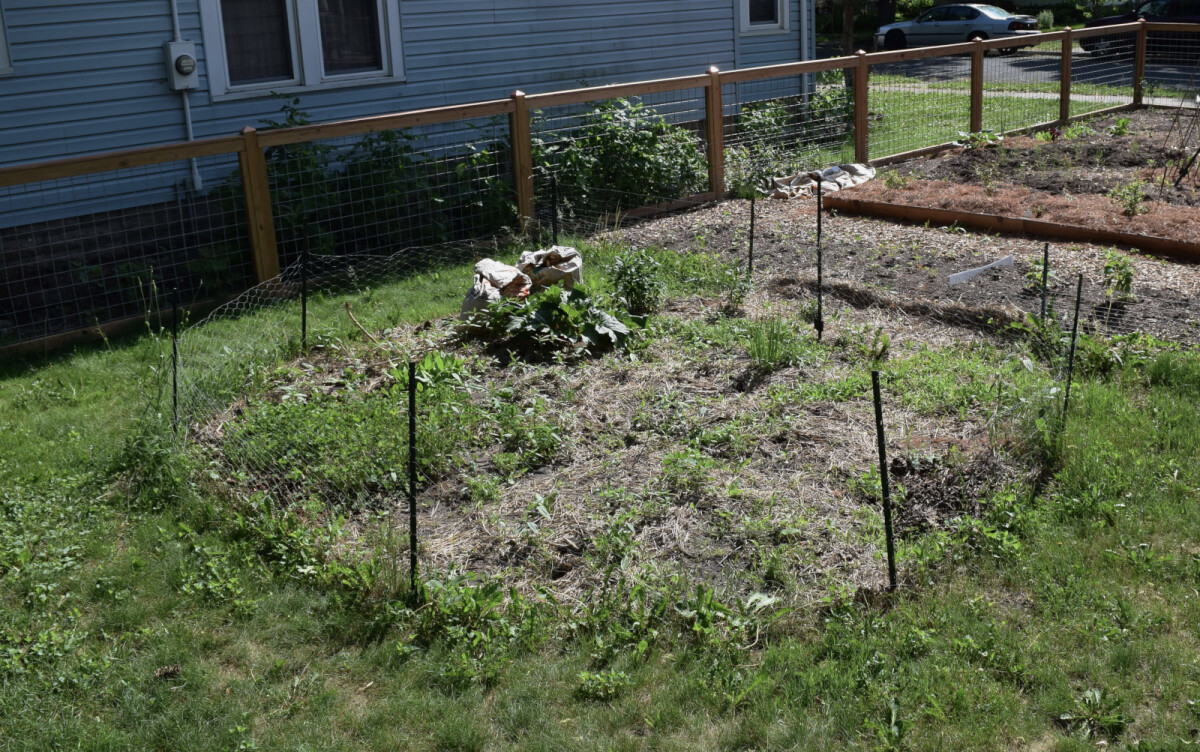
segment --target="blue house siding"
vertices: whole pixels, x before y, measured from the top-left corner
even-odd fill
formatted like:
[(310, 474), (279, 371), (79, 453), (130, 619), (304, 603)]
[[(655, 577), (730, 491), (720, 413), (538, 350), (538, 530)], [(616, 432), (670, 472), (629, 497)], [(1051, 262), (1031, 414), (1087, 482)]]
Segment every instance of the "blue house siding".
[[(738, 33), (738, 0), (615, 0), (611, 2), (550, 2), (546, 0), (466, 0), (453, 4), (432, 0), (401, 0), (400, 7), (405, 80), (299, 92), (300, 106), (317, 122), (504, 97), (517, 88), (532, 93), (599, 84), (700, 73), (712, 64), (724, 69), (790, 61), (812, 53), (812, 2), (791, 0), (789, 32), (748, 36)], [(161, 44), (173, 37), (168, 0), (63, 0), (48, 8), (45, 0), (2, 0), (15, 74), (0, 78), (0, 166), (184, 140), (185, 132), (181, 94), (168, 90)], [(179, 0), (181, 36), (196, 43), (200, 87), (188, 93), (196, 138), (225, 135), (279, 114), (280, 101), (271, 96), (215, 101), (209, 90), (208, 59), (199, 0)], [(168, 186), (153, 192), (145, 182), (136, 190), (59, 183), (39, 198), (36, 191), (0, 192), (0, 228), (63, 215), (59, 206), (78, 190), (89, 208), (130, 206), (130, 201), (173, 200), (174, 184), (188, 178), (187, 164), (158, 168), (155, 182)], [(223, 170), (206, 172), (205, 179), (224, 178)]]

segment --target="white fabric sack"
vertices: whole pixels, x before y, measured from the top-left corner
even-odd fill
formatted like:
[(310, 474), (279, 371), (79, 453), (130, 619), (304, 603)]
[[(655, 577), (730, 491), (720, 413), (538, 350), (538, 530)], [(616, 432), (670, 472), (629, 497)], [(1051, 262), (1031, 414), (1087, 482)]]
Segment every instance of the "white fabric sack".
[(800, 197), (810, 197), (815, 195), (817, 182), (820, 181), (822, 192), (834, 192), (853, 187), (873, 178), (876, 174), (875, 169), (867, 164), (847, 164), (814, 171), (797, 173), (796, 175), (772, 179), (766, 194), (772, 198), (785, 199)]
[(561, 282), (564, 290), (572, 290), (575, 283), (582, 283), (582, 257), (578, 250), (572, 247), (555, 245), (547, 249), (525, 252), (521, 254), (516, 268), (530, 278), (534, 288), (543, 288)]
[(487, 258), (478, 261), (474, 268), (474, 282), (464, 299), (461, 310), (465, 314), (486, 308), (488, 304), (499, 300), (503, 297), (522, 298), (528, 296), (532, 282), (529, 277), (516, 268)]

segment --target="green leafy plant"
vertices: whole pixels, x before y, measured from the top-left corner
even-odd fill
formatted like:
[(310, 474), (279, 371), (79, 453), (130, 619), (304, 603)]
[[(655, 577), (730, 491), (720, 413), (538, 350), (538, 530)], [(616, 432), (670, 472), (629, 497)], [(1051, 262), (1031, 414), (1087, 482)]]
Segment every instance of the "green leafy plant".
[(885, 173), (884, 178), (885, 186), (889, 189), (904, 189), (910, 186), (911, 180), (909, 176), (902, 175), (894, 170)]
[(1115, 136), (1122, 136), (1128, 134), (1131, 122), (1130, 118), (1126, 117), (1119, 117), (1116, 122), (1108, 127), (1109, 134)]
[(967, 150), (997, 146), (1003, 142), (1004, 137), (991, 130), (984, 130), (976, 132), (959, 131), (960, 139), (953, 143)]
[(576, 285), (571, 292), (552, 287), (524, 301), (502, 300), (471, 317), (469, 333), (493, 340), (497, 346), (516, 351), (527, 356), (565, 350), (596, 352), (625, 347), (632, 330), (638, 326), (638, 322), (629, 316), (619, 317), (598, 308), (583, 285)]
[(1105, 263), (1103, 269), (1103, 286), (1109, 299), (1127, 302), (1137, 300), (1133, 294), (1134, 272), (1132, 264), (1125, 255), (1114, 249), (1109, 249), (1105, 255)]
[(636, 249), (617, 255), (609, 269), (609, 278), (618, 299), (629, 313), (638, 316), (654, 313), (660, 309), (665, 292), (665, 284), (662, 278), (662, 264), (646, 249)]
[(1052, 266), (1047, 271), (1044, 267), (1044, 259), (1040, 256), (1031, 259), (1029, 267), (1024, 276), (1025, 282), (1023, 290), (1032, 293), (1040, 293), (1043, 285), (1043, 273), (1045, 272), (1047, 290), (1053, 289), (1059, 285), (1059, 279)]
[(1147, 197), (1146, 188), (1146, 182), (1136, 177), (1129, 181), (1116, 186), (1109, 191), (1107, 195), (1114, 203), (1122, 209), (1123, 214), (1132, 217), (1145, 211), (1144, 202)]
[(721, 286), (725, 295), (725, 299), (722, 306), (723, 310), (729, 313), (736, 313), (741, 311), (747, 298), (754, 288), (753, 281), (740, 267), (735, 265), (722, 268), (720, 275)]
[(701, 141), (694, 133), (669, 121), (650, 107), (623, 98), (605, 101), (580, 117), (580, 125), (558, 135), (558, 141), (551, 143), (543, 139), (537, 150), (542, 168), (554, 170), (563, 200), (597, 211), (630, 208), (697, 193), (703, 189), (707, 181), (707, 164)]
[(1124, 702), (1118, 697), (1110, 695), (1107, 689), (1089, 688), (1077, 699), (1073, 710), (1059, 715), (1058, 722), (1072, 734), (1085, 741), (1095, 738), (1118, 739), (1134, 720), (1123, 712)]
[(617, 698), (632, 685), (632, 679), (624, 672), (610, 669), (603, 671), (595, 672), (583, 671), (578, 674), (579, 683), (576, 688), (576, 695), (582, 699), (607, 702)]
[(1037, 15), (1038, 28), (1042, 31), (1048, 31), (1054, 27), (1054, 14), (1052, 10), (1048, 8), (1040, 11)]

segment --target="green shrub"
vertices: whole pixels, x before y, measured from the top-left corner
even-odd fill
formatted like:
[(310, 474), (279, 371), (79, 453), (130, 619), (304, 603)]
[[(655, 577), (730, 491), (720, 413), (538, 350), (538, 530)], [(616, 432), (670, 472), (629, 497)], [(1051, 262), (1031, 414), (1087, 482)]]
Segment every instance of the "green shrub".
[(1103, 284), (1107, 295), (1112, 299), (1123, 301), (1131, 301), (1135, 299), (1133, 292), (1134, 270), (1128, 258), (1120, 252), (1114, 249), (1109, 249), (1105, 255), (1105, 263), (1103, 269)]
[(1147, 196), (1146, 191), (1146, 182), (1137, 177), (1112, 188), (1107, 195), (1121, 209), (1124, 215), (1132, 217), (1145, 211), (1143, 204)]
[(698, 193), (704, 190), (708, 179), (707, 162), (701, 139), (692, 131), (669, 122), (652, 108), (623, 98), (603, 102), (582, 116), (579, 125), (562, 134), (561, 144), (539, 145), (537, 152), (543, 167), (555, 171), (563, 204), (595, 211), (631, 208)]
[(496, 346), (528, 356), (541, 355), (567, 350), (572, 351), (600, 352), (626, 346), (631, 330), (638, 323), (629, 317), (619, 318), (597, 307), (584, 286), (576, 285), (572, 291), (563, 291), (557, 288), (548, 289), (523, 301), (505, 299), (472, 316), (470, 332), (474, 336), (492, 340)]
[(662, 264), (646, 249), (633, 249), (617, 256), (608, 270), (610, 280), (616, 296), (630, 314), (641, 316), (657, 312), (661, 306), (665, 292), (665, 285), (662, 279)]
[(1054, 27), (1054, 15), (1052, 9), (1044, 9), (1037, 14), (1038, 28), (1043, 31), (1048, 31)]

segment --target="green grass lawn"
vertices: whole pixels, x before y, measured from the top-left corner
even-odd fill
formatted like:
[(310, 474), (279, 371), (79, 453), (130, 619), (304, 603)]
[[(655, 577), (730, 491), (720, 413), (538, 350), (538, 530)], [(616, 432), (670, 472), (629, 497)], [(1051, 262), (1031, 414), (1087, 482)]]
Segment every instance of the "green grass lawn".
[[(131, 445), (169, 347), (149, 335), (9, 368), (0, 382), (0, 615), (0, 746), (6, 749), (321, 750), (348, 749), (821, 749), (905, 750), (1090, 749), (1184, 750), (1200, 724), (1200, 601), (1194, 588), (1200, 573), (1200, 358), (1138, 343), (1089, 345), (1064, 432), (1055, 440), (1053, 415), (1034, 411), (1053, 374), (1022, 341), (979, 348), (898, 349), (884, 368), (890, 387), (922, 415), (953, 415), (981, 401), (955, 374), (1003, 372), (1024, 386), (1003, 395), (1004, 433), (1043, 459), (1041, 479), (997, 491), (981, 517), (902, 543), (903, 590), (893, 596), (852, 597), (832, 583), (821, 608), (756, 610), (652, 570), (615, 571), (610, 585), (579, 604), (509, 594), (503, 582), (456, 580), (430, 583), (426, 607), (410, 609), (400, 575), (383, 559), (355, 563), (331, 554), (345, 533), (334, 519), (320, 525), (251, 503), (234, 510), (208, 490), (206, 467), (151, 436)], [(346, 298), (328, 295), (313, 302), (313, 341), (362, 347), (343, 303), (372, 331), (454, 312), (469, 263), (384, 283)], [(187, 333), (188, 367), (198, 371), (219, 360), (270, 370), (297, 353), (296, 307), (290, 304)], [(737, 319), (689, 322), (664, 312), (650, 334), (696, 352), (744, 347)], [(663, 253), (668, 296), (714, 300), (727, 284), (718, 265)], [(781, 409), (802, 413), (815, 399), (862, 410), (866, 360), (845, 379), (779, 392)], [(587, 247), (590, 284), (602, 294), (615, 247)], [(852, 339), (803, 350), (848, 359), (863, 346)], [(242, 371), (224, 385), (248, 383)]]

